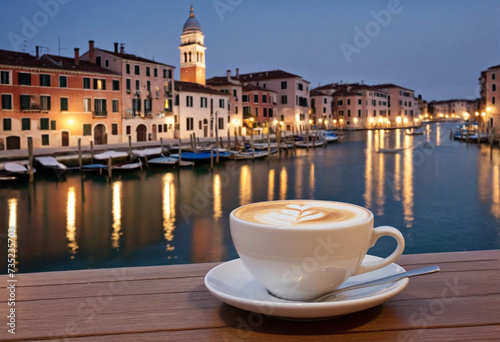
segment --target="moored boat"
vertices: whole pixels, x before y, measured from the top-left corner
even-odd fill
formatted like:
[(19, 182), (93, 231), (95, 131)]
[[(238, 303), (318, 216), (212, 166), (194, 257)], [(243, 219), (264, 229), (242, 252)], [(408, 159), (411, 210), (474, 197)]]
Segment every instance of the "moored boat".
[(39, 171), (43, 173), (53, 174), (59, 177), (60, 176), (64, 174), (67, 170), (67, 166), (63, 164), (58, 161), (53, 157), (36, 157), (35, 160), (39, 166)]
[(154, 158), (148, 161), (148, 165), (152, 167), (164, 167), (185, 166), (190, 166), (194, 165), (194, 162), (190, 161), (181, 160), (180, 165), (179, 162), (178, 157), (176, 158), (172, 157), (160, 156), (162, 157)]

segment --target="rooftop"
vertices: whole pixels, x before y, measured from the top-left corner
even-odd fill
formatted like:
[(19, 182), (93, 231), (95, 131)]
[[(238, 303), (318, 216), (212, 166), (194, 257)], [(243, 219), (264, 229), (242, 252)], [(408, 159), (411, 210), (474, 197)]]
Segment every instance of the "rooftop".
[(46, 54), (38, 58), (27, 53), (4, 50), (0, 50), (0, 64), (21, 67), (52, 69), (66, 70), (107, 74), (118, 75), (116, 73), (92, 63), (80, 59), (78, 64), (75, 64), (75, 59), (73, 58), (59, 56)]
[(229, 94), (226, 94), (220, 91), (197, 83), (180, 81), (175, 81), (175, 85), (174, 87), (176, 91), (199, 93), (207, 94), (222, 95), (229, 96)]
[(400, 86), (391, 83), (388, 83), (384, 84), (374, 85), (372, 86), (379, 89), (390, 88), (397, 88), (405, 90), (411, 91), (413, 92), (414, 90)]
[(294, 78), (300, 78), (300, 76), (286, 72), (282, 70), (274, 70), (270, 71), (266, 71), (251, 73), (244, 74), (240, 74), (238, 78), (237, 79), (243, 82), (244, 81), (256, 81), (273, 79)]
[(166, 66), (170, 67), (175, 68), (174, 66), (162, 63), (131, 54), (118, 52), (111, 51), (99, 48), (94, 49), (97, 51), (98, 50), (112, 55), (122, 59), (140, 62), (154, 64)]
[(245, 92), (260, 91), (265, 92), (269, 92), (276, 93), (276, 92), (270, 89), (254, 85), (248, 84), (244, 84), (243, 87), (242, 91)]

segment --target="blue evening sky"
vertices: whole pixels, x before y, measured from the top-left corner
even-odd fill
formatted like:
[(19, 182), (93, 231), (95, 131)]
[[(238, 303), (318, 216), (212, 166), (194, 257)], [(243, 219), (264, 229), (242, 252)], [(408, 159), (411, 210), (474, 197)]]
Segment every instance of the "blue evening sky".
[[(113, 42), (125, 43), (126, 52), (131, 53), (179, 67), (179, 54), (178, 47), (183, 24), (188, 17), (191, 1), (204, 34), (207, 51), (207, 77), (224, 75), (227, 69), (239, 68), (241, 73), (280, 69), (300, 75), (310, 82), (312, 87), (333, 82), (394, 83), (414, 90), (428, 100), (441, 100), (455, 98), (474, 98), (479, 96), (478, 79), (481, 71), (500, 63), (500, 0), (376, 0), (366, 1), (344, 0), (165, 0), (18, 0), (14, 1), (0, 0), (0, 49), (14, 50), (34, 53), (36, 44), (57, 55), (59, 37), (62, 56), (73, 56), (73, 47), (79, 47), (81, 54), (88, 50), (88, 40), (95, 40), (97, 47), (113, 50)], [(176, 69), (176, 80), (180, 72)]]

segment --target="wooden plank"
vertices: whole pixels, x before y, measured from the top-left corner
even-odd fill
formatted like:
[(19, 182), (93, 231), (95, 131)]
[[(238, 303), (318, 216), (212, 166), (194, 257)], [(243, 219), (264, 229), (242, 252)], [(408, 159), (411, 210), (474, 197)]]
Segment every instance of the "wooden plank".
[(412, 264), (429, 263), (438, 263), (453, 262), (453, 263), (466, 261), (489, 260), (500, 260), (500, 250), (488, 250), (484, 251), (470, 251), (462, 252), (440, 253), (412, 254), (402, 255), (400, 258), (398, 263), (408, 265)]
[[(287, 331), (293, 328), (285, 321), (243, 311), (222, 303), (207, 292), (193, 292), (145, 295), (141, 294), (123, 296), (104, 291), (95, 297), (18, 302), (16, 310), (20, 322), (29, 322), (16, 335), (27, 338), (52, 334), (59, 336), (66, 331), (68, 324), (78, 325), (80, 334), (124, 333), (146, 331), (190, 329), (196, 329), (229, 326), (237, 326), (239, 322), (248, 320), (252, 317), (263, 320), (263, 324)], [(359, 313), (349, 315), (349, 319), (363, 323), (351, 329), (356, 331), (387, 330), (414, 328), (462, 326), (471, 325), (500, 324), (498, 309), (500, 305), (500, 294), (496, 294), (461, 297), (446, 296), (420, 299), (416, 297), (405, 300), (394, 299), (382, 306)], [(7, 305), (0, 308), (0, 315), (6, 314)], [(345, 321), (339, 327), (349, 323)], [(295, 333), (301, 333), (299, 328)]]
[[(99, 336), (92, 336), (92, 341), (98, 342), (117, 341), (129, 342), (144, 341), (156, 342), (171, 341), (272, 341), (280, 342), (297, 341), (332, 341), (336, 340), (350, 342), (381, 341), (431, 341), (435, 342), (450, 341), (460, 342), (465, 341), (497, 341), (500, 334), (500, 324), (491, 326), (481, 326), (450, 328), (420, 329), (416, 330), (388, 331), (377, 331), (354, 333), (347, 331), (332, 334), (328, 333), (320, 334), (314, 331), (312, 326), (310, 333), (306, 335), (276, 334), (271, 334), (256, 328), (249, 327), (249, 329), (226, 328), (202, 329), (183, 331), (167, 331)], [(88, 337), (69, 338), (71, 342), (87, 341)], [(295, 324), (314, 325), (314, 323), (293, 323)]]

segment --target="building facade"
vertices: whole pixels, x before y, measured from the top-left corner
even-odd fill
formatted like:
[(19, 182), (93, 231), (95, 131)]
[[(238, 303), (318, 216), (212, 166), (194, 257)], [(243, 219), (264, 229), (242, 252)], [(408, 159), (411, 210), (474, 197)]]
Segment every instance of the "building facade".
[(301, 130), (305, 130), (310, 120), (310, 83), (299, 76), (280, 70), (274, 70), (272, 71), (267, 71), (252, 73), (238, 75), (237, 79), (242, 83), (269, 89), (276, 92), (276, 119), (287, 131), (291, 131), (293, 126), (296, 131)]
[(226, 94), (230, 95), (230, 101), (228, 109), (230, 113), (230, 128), (232, 133), (236, 132), (240, 135), (243, 133), (242, 130), (244, 120), (243, 118), (242, 91), (242, 87), (241, 82), (231, 76), (230, 70), (227, 70), (225, 77), (213, 77), (207, 80), (206, 83), (210, 88), (216, 89)]
[(90, 40), (89, 45), (89, 50), (81, 56), (81, 59), (121, 75), (122, 79), (121, 96), (123, 125), (122, 140), (127, 142), (130, 135), (132, 142), (155, 140), (172, 136), (169, 131), (173, 125), (167, 117), (172, 110), (174, 74), (174, 67), (169, 65), (150, 60), (145, 58), (126, 53), (123, 45), (119, 48), (118, 43), (114, 43), (114, 50), (110, 51), (94, 47), (94, 41)]
[[(230, 125), (230, 114), (229, 109), (230, 99), (230, 95), (209, 87), (197, 83), (177, 81), (175, 84), (174, 116), (173, 121), (175, 124), (175, 138), (188, 139), (191, 134), (195, 133), (197, 137), (208, 137), (227, 136)], [(232, 136), (235, 132), (229, 132)]]
[(500, 81), (499, 83), (500, 75), (500, 65), (493, 66), (482, 72), (479, 80), (481, 88), (480, 91), (480, 103), (478, 112), (481, 119), (477, 118), (484, 126), (486, 130), (493, 130), (497, 136), (500, 135), (500, 107), (499, 103), (500, 97)]
[(0, 85), (1, 103), (0, 150), (27, 148), (27, 138), (32, 137), (34, 147), (76, 146), (80, 138), (82, 144), (100, 144), (121, 142), (121, 75), (79, 58), (79, 50), (75, 49), (74, 58), (47, 55), (39, 56), (37, 47), (37, 55), (0, 50)]
[(393, 126), (405, 126), (418, 124), (419, 120), (418, 113), (418, 104), (415, 100), (415, 91), (404, 87), (393, 84), (380, 84), (372, 86), (387, 93), (387, 101), (388, 105), (387, 114), (388, 118)]

